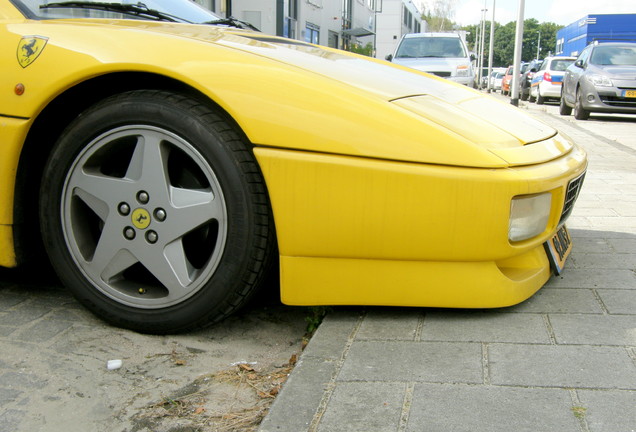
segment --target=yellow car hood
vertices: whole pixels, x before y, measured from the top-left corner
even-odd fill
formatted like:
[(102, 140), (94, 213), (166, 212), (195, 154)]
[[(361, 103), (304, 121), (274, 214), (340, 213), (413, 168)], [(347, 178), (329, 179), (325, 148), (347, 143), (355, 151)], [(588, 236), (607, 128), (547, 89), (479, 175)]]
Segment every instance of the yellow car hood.
[(506, 147), (540, 141), (556, 135), (554, 129), (518, 110), (471, 89), (431, 75), (425, 75), (431, 79), (422, 80), (422, 73), (395, 65), (387, 69), (387, 62), (351, 55), (345, 52), (286, 39), (253, 33), (239, 33), (231, 32), (214, 42), (246, 51), (310, 71), (377, 95), (428, 118), (479, 144), (495, 148), (502, 146)]
[[(215, 34), (214, 43), (244, 51), (302, 69), (340, 82), (378, 96), (412, 113), (419, 115), (444, 128), (489, 151), (512, 166), (539, 163), (556, 158), (573, 148), (570, 142), (557, 135), (557, 131), (520, 110), (479, 92), (443, 79), (382, 61), (353, 55), (343, 51), (316, 46), (293, 40), (256, 33), (235, 31), (222, 31)], [(195, 36), (205, 39), (210, 32), (202, 28), (200, 35)], [(422, 79), (422, 75), (426, 75), (428, 79)], [(541, 145), (525, 146), (537, 143)], [(195, 35), (188, 31), (190, 37)]]

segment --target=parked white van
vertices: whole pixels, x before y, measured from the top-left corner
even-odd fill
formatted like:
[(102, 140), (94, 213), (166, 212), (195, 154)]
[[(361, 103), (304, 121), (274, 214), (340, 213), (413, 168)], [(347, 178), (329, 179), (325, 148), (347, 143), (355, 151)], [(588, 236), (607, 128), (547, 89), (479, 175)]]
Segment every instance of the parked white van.
[(472, 62), (475, 56), (470, 53), (460, 35), (455, 33), (415, 33), (404, 35), (397, 46), (395, 53), (386, 57), (389, 61), (436, 75), (469, 86), (473, 86), (475, 74)]

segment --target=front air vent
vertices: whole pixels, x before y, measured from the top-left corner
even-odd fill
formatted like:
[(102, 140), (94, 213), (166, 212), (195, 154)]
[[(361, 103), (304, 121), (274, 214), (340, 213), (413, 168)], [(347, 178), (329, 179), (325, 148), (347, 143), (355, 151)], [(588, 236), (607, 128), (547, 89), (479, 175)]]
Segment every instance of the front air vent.
[(585, 172), (583, 174), (569, 182), (567, 188), (564, 205), (559, 224), (564, 223), (571, 213), (582, 186), (585, 175)]

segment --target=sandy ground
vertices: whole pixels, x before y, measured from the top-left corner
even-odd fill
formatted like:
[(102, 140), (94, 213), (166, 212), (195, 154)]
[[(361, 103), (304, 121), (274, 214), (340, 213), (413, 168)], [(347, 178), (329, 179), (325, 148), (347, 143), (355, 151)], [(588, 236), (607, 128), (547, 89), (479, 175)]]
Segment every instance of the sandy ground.
[[(243, 310), (223, 322), (205, 330), (181, 335), (149, 336), (109, 326), (88, 313), (54, 279), (47, 282), (1, 269), (0, 279), (0, 418), (11, 431), (129, 432), (251, 431), (256, 429), (301, 352), (307, 324), (305, 318), (310, 311), (306, 308), (293, 308), (281, 305), (274, 287), (262, 292)], [(121, 360), (121, 368), (108, 370), (108, 360)]]

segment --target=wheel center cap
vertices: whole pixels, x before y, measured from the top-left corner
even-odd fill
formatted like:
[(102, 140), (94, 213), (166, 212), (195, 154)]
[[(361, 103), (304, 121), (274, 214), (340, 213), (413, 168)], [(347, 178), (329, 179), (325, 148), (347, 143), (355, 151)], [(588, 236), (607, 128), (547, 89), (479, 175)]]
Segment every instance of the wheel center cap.
[(151, 219), (150, 215), (148, 211), (142, 208), (136, 208), (132, 213), (131, 218), (133, 225), (137, 228), (142, 230), (147, 228), (151, 224)]

